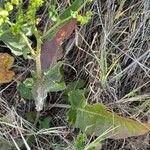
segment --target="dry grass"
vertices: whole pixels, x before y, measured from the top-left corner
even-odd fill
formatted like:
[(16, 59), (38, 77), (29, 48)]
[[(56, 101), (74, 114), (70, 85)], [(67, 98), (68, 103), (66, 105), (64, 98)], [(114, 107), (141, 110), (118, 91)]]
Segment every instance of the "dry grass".
[[(77, 56), (74, 62), (74, 65), (77, 70), (82, 71), (81, 76), (85, 76), (83, 72), (88, 75), (89, 81), (87, 86), (90, 90), (88, 101), (91, 103), (97, 102), (101, 102), (108, 106), (112, 110), (118, 113), (123, 116), (132, 118), (145, 122), (149, 121), (149, 117), (150, 115), (149, 110), (150, 84), (149, 80), (150, 78), (150, 54), (149, 43), (150, 27), (149, 23), (150, 13), (150, 1), (120, 1), (120, 3), (115, 1), (108, 1), (104, 2), (97, 0), (93, 4), (90, 8), (96, 13), (93, 18), (89, 24), (81, 28), (77, 33), (78, 35), (76, 44), (77, 48)], [(150, 140), (148, 135), (139, 137), (116, 141), (112, 140), (106, 140), (102, 149), (106, 150), (113, 149), (130, 149), (141, 150), (150, 148)]]
[[(150, 120), (150, 56), (150, 23), (150, 0), (134, 0), (130, 1), (124, 0), (95, 0), (92, 4), (86, 7), (83, 12), (90, 9), (94, 12), (92, 20), (86, 25), (79, 27), (69, 40), (64, 43), (65, 50), (67, 50), (64, 59), (68, 61), (76, 71), (69, 67), (65, 68), (67, 82), (81, 78), (87, 82), (86, 86), (89, 90), (88, 99), (89, 103), (100, 102), (104, 104), (113, 111), (123, 116), (146, 122)], [(18, 72), (16, 80), (12, 83), (8, 85), (0, 87), (0, 117), (0, 138), (7, 143), (16, 147), (20, 147), (20, 140), (23, 140), (26, 149), (48, 150), (49, 149), (62, 149), (59, 147), (71, 147), (74, 139), (78, 132), (67, 124), (66, 111), (69, 107), (62, 96), (62, 93), (53, 93), (48, 97), (47, 101), (49, 105), (42, 111), (40, 115), (41, 117), (50, 116), (51, 120), (52, 128), (39, 130), (26, 120), (26, 114), (34, 109), (34, 102), (21, 99), (16, 90), (16, 82), (18, 82), (26, 77), (30, 68), (22, 59), (17, 58), (16, 66), (22, 66), (15, 69)], [(150, 140), (149, 135), (121, 140), (111, 140), (109, 139), (103, 142), (101, 150), (145, 150), (150, 148)], [(28, 141), (29, 134), (35, 139), (33, 143)], [(66, 6), (66, 3), (59, 3), (59, 9)]]

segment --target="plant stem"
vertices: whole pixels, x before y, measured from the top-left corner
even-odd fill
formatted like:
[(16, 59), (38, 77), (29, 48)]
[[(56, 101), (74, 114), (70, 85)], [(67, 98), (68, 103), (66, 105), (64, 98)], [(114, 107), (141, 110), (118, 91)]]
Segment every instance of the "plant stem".
[(40, 112), (37, 112), (36, 117), (34, 123), (34, 125), (35, 127), (38, 122), (40, 116)]
[(36, 58), (35, 56), (36, 64), (36, 70), (38, 79), (41, 79), (42, 72), (41, 69), (41, 58), (40, 60), (41, 52), (41, 43), (42, 45), (41, 37), (37, 30), (36, 29), (34, 34), (35, 36), (37, 41), (36, 52)]
[(20, 33), (22, 37), (26, 43), (32, 55), (35, 56), (35, 52), (32, 48), (28, 40), (28, 39), (25, 34), (21, 32), (22, 33)]
[(64, 23), (70, 20), (72, 17), (70, 17), (64, 20), (62, 20), (58, 22), (53, 26), (45, 33), (43, 34), (42, 39), (47, 39), (48, 36), (55, 31), (57, 31), (58, 27)]
[[(70, 16), (66, 16), (68, 17), (61, 19), (63, 20), (60, 20), (46, 32), (43, 34), (42, 39), (47, 39), (51, 33), (56, 32), (58, 28), (66, 22), (73, 18), (70, 13)], [(75, 11), (78, 12), (86, 5), (87, 2), (88, 4), (89, 0), (85, 0), (78, 9), (78, 10)]]
[(40, 58), (40, 54), (41, 53), (37, 54), (35, 59), (36, 61), (36, 69), (37, 75), (40, 80), (41, 77), (41, 73), (42, 75), (41, 70), (41, 63)]

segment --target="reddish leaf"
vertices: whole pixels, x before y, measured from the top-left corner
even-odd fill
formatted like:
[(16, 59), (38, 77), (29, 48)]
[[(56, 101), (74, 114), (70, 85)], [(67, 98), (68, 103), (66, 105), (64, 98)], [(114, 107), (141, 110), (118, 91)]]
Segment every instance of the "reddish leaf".
[(52, 41), (47, 41), (47, 40), (43, 43), (42, 47), (41, 56), (41, 66), (43, 71), (51, 67), (51, 66), (57, 62), (57, 60), (61, 59), (63, 55), (63, 50), (61, 46), (57, 43), (55, 39), (50, 40)]
[(63, 25), (58, 31), (55, 35), (52, 40), (48, 41), (49, 40), (46, 40), (43, 42), (41, 54), (41, 63), (42, 69), (43, 71), (49, 68), (53, 65), (60, 59), (63, 57), (63, 50), (61, 46), (62, 42), (70, 36), (74, 30), (76, 26), (76, 21), (77, 20), (73, 19), (72, 20)]
[(6, 53), (0, 53), (0, 84), (5, 83), (6, 83), (10, 82), (13, 78), (15, 74), (14, 72), (9, 70), (13, 64), (14, 60), (14, 58), (10, 55)]
[(67, 23), (61, 28), (59, 30), (56, 34), (55, 38), (59, 45), (60, 44), (61, 45), (63, 41), (69, 37), (72, 33), (74, 30), (76, 26), (76, 21), (77, 20), (73, 19), (71, 21)]

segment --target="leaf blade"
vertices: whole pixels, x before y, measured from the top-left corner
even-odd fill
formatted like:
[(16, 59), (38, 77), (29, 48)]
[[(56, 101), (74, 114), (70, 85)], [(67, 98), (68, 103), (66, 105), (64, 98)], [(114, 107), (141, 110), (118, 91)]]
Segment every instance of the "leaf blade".
[(9, 70), (12, 66), (14, 62), (14, 58), (10, 55), (6, 53), (0, 53), (0, 84), (7, 83), (8, 83), (13, 80), (13, 79), (15, 75), (15, 73), (13, 71)]
[(59, 28), (58, 29), (56, 33), (52, 39), (48, 40), (48, 39), (43, 42), (41, 50), (41, 66), (43, 67), (41, 67), (43, 71), (47, 70), (48, 69), (54, 65), (57, 61), (63, 57), (63, 50), (61, 46), (62, 42), (66, 39), (72, 34), (75, 29), (76, 25), (76, 20), (73, 19), (68, 22), (64, 24)]
[(19, 35), (14, 36), (11, 32), (5, 32), (5, 33), (1, 35), (0, 40), (2, 40), (11, 51), (11, 52), (17, 56), (20, 56), (24, 54), (24, 53), (28, 53), (29, 51), (25, 42), (23, 38)]
[[(150, 124), (142, 124), (137, 121), (135, 121), (131, 119), (121, 117), (118, 115), (107, 110), (107, 108), (103, 105), (99, 103), (97, 103), (93, 105), (86, 104), (84, 107), (78, 107), (78, 105), (76, 105), (76, 109), (74, 104), (71, 109), (74, 108), (74, 116), (69, 116), (71, 117), (75, 117), (74, 123), (75, 127), (79, 128), (84, 132), (88, 134), (94, 134), (97, 136), (101, 135), (103, 133), (107, 130), (113, 128), (115, 129), (106, 135), (106, 139), (108, 137), (114, 139), (120, 139), (134, 136), (138, 136), (149, 132), (150, 130)], [(72, 99), (72, 97), (74, 97), (69, 95), (70, 102), (71, 101), (75, 101), (75, 99)], [(79, 104), (80, 99), (79, 96), (76, 100)], [(72, 93), (69, 93), (74, 95), (73, 91)], [(81, 98), (83, 102), (83, 97), (81, 97)], [(72, 122), (70, 117), (71, 124), (73, 121)], [(86, 101), (85, 97), (84, 100), (85, 101)], [(77, 93), (80, 94), (80, 93), (81, 92)], [(76, 111), (76, 115), (75, 113)]]

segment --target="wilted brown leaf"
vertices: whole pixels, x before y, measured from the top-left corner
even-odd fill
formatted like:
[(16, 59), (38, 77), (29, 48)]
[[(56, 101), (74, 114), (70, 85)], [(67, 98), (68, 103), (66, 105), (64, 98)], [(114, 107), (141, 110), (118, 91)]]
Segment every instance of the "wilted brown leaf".
[(41, 66), (43, 71), (49, 68), (57, 62), (57, 60), (61, 59), (63, 56), (63, 50), (61, 46), (61, 45), (65, 39), (66, 39), (71, 35), (74, 30), (76, 26), (76, 21), (77, 20), (73, 19), (72, 20), (63, 25), (58, 31), (55, 35), (50, 41), (46, 40), (43, 42), (41, 54)]
[(6, 83), (10, 82), (13, 78), (15, 74), (14, 72), (9, 70), (13, 64), (14, 60), (14, 58), (10, 55), (6, 53), (0, 53), (0, 84), (5, 83)]
[(67, 23), (61, 28), (59, 30), (56, 34), (56, 36), (54, 37), (58, 44), (61, 45), (63, 41), (69, 37), (72, 33), (74, 30), (76, 26), (76, 21), (77, 20), (73, 19), (71, 21)]

